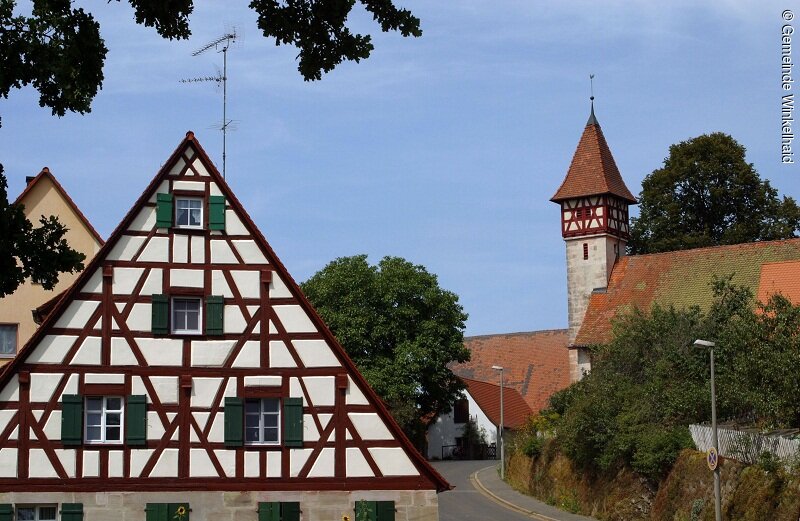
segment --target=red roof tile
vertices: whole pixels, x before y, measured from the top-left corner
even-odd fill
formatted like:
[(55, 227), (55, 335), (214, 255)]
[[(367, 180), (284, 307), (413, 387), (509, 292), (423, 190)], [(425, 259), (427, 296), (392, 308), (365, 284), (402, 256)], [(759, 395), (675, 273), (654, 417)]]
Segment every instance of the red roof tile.
[(566, 176), (551, 201), (558, 202), (563, 200), (593, 195), (612, 194), (635, 204), (636, 200), (624, 182), (605, 139), (599, 124), (590, 119), (579, 142)]
[(584, 319), (574, 345), (583, 346), (608, 343), (612, 337), (612, 318), (636, 308), (648, 310), (656, 303), (665, 307), (672, 306), (679, 309), (695, 305), (706, 309), (713, 298), (711, 284), (715, 276), (722, 277), (733, 275), (732, 283), (750, 288), (757, 295), (776, 287), (786, 287), (790, 294), (800, 299), (800, 284), (795, 280), (789, 285), (793, 273), (796, 280), (799, 264), (782, 262), (800, 260), (800, 239), (760, 242), (677, 251), (673, 252), (622, 257), (613, 269), (606, 291), (592, 293)]
[(772, 295), (778, 293), (790, 300), (795, 305), (800, 304), (800, 261), (788, 261), (784, 262), (766, 263), (761, 266), (760, 278), (757, 295), (757, 299), (762, 302), (767, 302)]
[(481, 336), (465, 338), (465, 345), (471, 352), (471, 361), (451, 367), (455, 374), (462, 378), (483, 381), (496, 381), (499, 385), (499, 373), (490, 367), (497, 365), (504, 367), (504, 385), (515, 388), (535, 413), (547, 406), (548, 400), (551, 394), (570, 385), (569, 365), (566, 330), (547, 330), (541, 331)]
[[(466, 378), (462, 378), (466, 385), (469, 393), (489, 419), (495, 425), (500, 425), (500, 385)], [(515, 429), (523, 425), (532, 412), (530, 407), (515, 388), (503, 385), (503, 422), (505, 428)]]

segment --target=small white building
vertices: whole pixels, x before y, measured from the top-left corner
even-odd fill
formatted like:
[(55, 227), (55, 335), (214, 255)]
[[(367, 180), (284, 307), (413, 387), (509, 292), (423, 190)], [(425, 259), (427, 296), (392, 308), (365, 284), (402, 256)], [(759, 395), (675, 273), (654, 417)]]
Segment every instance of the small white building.
[[(470, 379), (462, 378), (467, 387), (462, 398), (456, 401), (451, 412), (439, 416), (429, 425), (427, 433), (428, 444), (427, 459), (448, 459), (464, 451), (463, 430), (469, 418), (473, 418), (478, 429), (486, 432), (485, 442), (489, 445), (497, 445), (500, 416), (500, 385)], [(505, 430), (513, 430), (521, 426), (532, 412), (530, 407), (515, 388), (503, 387), (503, 421)]]

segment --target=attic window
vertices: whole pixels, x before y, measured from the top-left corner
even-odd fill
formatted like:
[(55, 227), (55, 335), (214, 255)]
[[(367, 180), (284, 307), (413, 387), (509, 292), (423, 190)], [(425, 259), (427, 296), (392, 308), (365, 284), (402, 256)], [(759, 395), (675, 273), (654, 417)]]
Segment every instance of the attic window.
[(583, 246), (583, 258), (584, 260), (588, 260), (589, 253), (588, 244), (589, 243), (584, 243)]
[(203, 200), (196, 198), (176, 198), (175, 211), (175, 226), (182, 228), (202, 228), (203, 224)]

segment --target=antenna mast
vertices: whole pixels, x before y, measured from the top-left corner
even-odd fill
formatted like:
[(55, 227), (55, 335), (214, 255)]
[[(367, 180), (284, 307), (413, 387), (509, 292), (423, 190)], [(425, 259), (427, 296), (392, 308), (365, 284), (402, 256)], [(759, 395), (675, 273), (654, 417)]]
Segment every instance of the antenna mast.
[(221, 45), (221, 50), (217, 51), (223, 53), (223, 74), (212, 77), (200, 77), (180, 80), (181, 83), (196, 83), (212, 81), (222, 85), (223, 89), (223, 120), (221, 128), (223, 135), (223, 178), (225, 178), (226, 172), (226, 145), (227, 131), (228, 127), (231, 122), (227, 118), (227, 52), (231, 44), (235, 42), (237, 37), (235, 28), (230, 32), (226, 33), (192, 53), (192, 56), (198, 56), (213, 48), (218, 49)]

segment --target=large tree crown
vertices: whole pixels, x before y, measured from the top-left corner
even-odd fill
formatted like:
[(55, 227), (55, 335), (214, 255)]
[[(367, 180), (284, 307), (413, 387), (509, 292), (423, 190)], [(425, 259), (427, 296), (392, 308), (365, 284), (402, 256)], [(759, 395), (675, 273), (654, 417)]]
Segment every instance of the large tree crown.
[(792, 198), (779, 196), (768, 180), (761, 179), (753, 164), (746, 161), (745, 148), (729, 135), (718, 132), (697, 137), (671, 146), (662, 167), (654, 171), (644, 179), (639, 199), (640, 217), (632, 219), (631, 239), (628, 245), (630, 253), (651, 253), (764, 240), (773, 240), (795, 237), (800, 225), (800, 210)]

